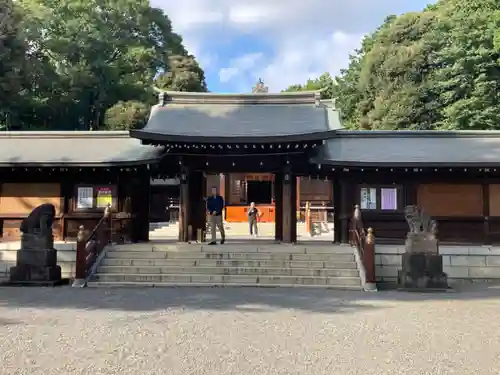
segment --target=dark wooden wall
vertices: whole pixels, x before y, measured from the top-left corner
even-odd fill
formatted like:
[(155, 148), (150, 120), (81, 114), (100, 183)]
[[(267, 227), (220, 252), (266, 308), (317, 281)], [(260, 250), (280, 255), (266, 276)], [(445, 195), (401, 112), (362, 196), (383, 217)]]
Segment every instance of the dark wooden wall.
[[(360, 203), (360, 187), (394, 186), (398, 188), (399, 207), (396, 211), (362, 210), (364, 225), (374, 229), (378, 243), (403, 243), (408, 229), (404, 214), (404, 207), (408, 205), (418, 205), (438, 222), (438, 238), (442, 243), (459, 244), (493, 244), (500, 243), (500, 177), (485, 176), (484, 174), (459, 172), (437, 173), (411, 173), (380, 171), (354, 171), (335, 174), (334, 199), (338, 214), (336, 218), (341, 226), (341, 233), (336, 235), (337, 240), (345, 240), (347, 223), (346, 216), (352, 215), (353, 206)], [(335, 194), (335, 187), (341, 191)]]
[[(114, 230), (116, 236), (125, 239), (130, 239), (132, 225), (131, 221), (136, 217), (149, 223), (149, 177), (146, 171), (140, 168), (6, 168), (0, 168), (0, 197), (13, 196), (12, 192), (5, 192), (2, 196), (2, 185), (11, 183), (22, 184), (27, 186), (31, 184), (51, 184), (60, 185), (58, 211), (53, 227), (56, 240), (72, 240), (76, 239), (79, 227), (83, 225), (85, 229), (91, 231), (97, 224), (103, 215), (104, 208), (82, 209), (76, 209), (76, 190), (78, 186), (102, 186), (111, 187), (113, 192)], [(23, 219), (28, 216), (31, 209), (21, 210), (24, 212), (10, 212), (17, 206), (13, 204), (5, 213), (0, 213), (0, 239), (4, 241), (11, 241), (20, 239), (19, 227)], [(133, 202), (140, 201), (147, 206), (147, 213), (139, 212), (139, 217), (134, 210)], [(45, 198), (40, 192), (35, 199), (29, 199), (32, 206), (35, 201), (40, 203), (51, 202), (55, 197)], [(134, 191), (141, 192), (140, 196), (132, 196)], [(144, 229), (142, 235), (138, 237), (144, 240)], [(136, 185), (140, 185), (141, 189), (135, 189)], [(134, 181), (142, 181), (134, 185)]]

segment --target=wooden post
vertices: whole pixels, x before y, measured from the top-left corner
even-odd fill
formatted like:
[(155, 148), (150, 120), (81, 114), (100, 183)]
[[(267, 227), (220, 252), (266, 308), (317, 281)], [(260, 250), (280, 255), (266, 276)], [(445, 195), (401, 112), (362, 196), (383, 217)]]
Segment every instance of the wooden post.
[(349, 243), (349, 225), (352, 213), (351, 208), (355, 201), (354, 196), (355, 192), (354, 186), (346, 181), (341, 181), (340, 188), (340, 201), (342, 202), (340, 216), (340, 241), (345, 244)]
[(489, 220), (490, 214), (490, 204), (489, 183), (482, 183), (483, 209), (482, 207), (484, 221), (483, 222), (483, 244), (491, 244), (490, 231), (490, 224)]
[(84, 226), (80, 225), (77, 236), (76, 257), (75, 274), (75, 278), (72, 285), (74, 287), (85, 287), (86, 271), (86, 256), (87, 258), (86, 249), (86, 242)]
[[(197, 240), (196, 236), (198, 229), (205, 229), (206, 223), (206, 204), (204, 198), (206, 194), (206, 180), (203, 172), (197, 171), (190, 171), (187, 184), (188, 185), (189, 203), (188, 235), (188, 241), (195, 241)], [(191, 231), (189, 231), (189, 226), (191, 226)]]
[[(224, 203), (227, 204), (228, 197), (227, 196), (227, 192), (228, 192), (226, 188), (226, 179), (225, 175), (221, 173), (219, 176), (219, 192), (220, 196), (224, 199)], [(225, 207), (222, 214), (223, 216), (223, 222), (225, 222), (226, 214), (226, 207)]]
[(363, 254), (363, 262), (365, 266), (366, 272), (366, 284), (369, 285), (369, 284), (376, 285), (375, 257), (375, 237), (373, 233), (373, 229), (368, 227), (367, 234)]
[(107, 235), (107, 243), (110, 244), (112, 243), (113, 232), (112, 215), (112, 209), (110, 204), (107, 204), (109, 205), (105, 208), (104, 215), (106, 221), (107, 229), (106, 227)]
[(301, 199), (300, 195), (301, 193), (301, 177), (296, 177), (296, 186), (297, 184), (296, 191), (296, 198), (297, 204), (296, 202), (297, 208), (297, 210), (300, 211)]
[(307, 233), (312, 236), (312, 225), (311, 214), (310, 203), (308, 200), (305, 205), (305, 215), (306, 233)]
[(189, 189), (188, 182), (189, 178), (187, 170), (183, 170), (181, 174), (180, 183), (180, 189), (179, 212), (179, 242), (188, 242), (189, 240), (188, 234), (189, 216), (190, 211), (189, 208)]
[(337, 244), (341, 243), (341, 222), (340, 218), (342, 207), (342, 202), (340, 192), (340, 185), (337, 178), (334, 178), (333, 183), (333, 196), (334, 218), (334, 229), (333, 242)]
[(280, 242), (283, 238), (283, 179), (283, 174), (275, 174), (274, 181), (274, 192), (275, 192), (274, 196), (275, 200), (275, 240)]
[(296, 189), (297, 187), (296, 180), (291, 173), (288, 172), (284, 174), (283, 187), (283, 216), (283, 236), (282, 241), (285, 243), (295, 243), (297, 240), (297, 217), (296, 194)]

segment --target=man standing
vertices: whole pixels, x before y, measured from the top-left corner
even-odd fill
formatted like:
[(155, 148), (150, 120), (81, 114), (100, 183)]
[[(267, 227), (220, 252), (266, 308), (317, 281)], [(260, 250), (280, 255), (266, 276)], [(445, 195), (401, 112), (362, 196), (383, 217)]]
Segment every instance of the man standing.
[(212, 239), (209, 245), (216, 245), (216, 228), (218, 228), (221, 234), (221, 244), (224, 244), (225, 240), (225, 233), (223, 225), (223, 219), (222, 214), (224, 207), (224, 200), (218, 193), (216, 187), (212, 187), (212, 196), (208, 197), (206, 201), (206, 205), (209, 217), (211, 230)]

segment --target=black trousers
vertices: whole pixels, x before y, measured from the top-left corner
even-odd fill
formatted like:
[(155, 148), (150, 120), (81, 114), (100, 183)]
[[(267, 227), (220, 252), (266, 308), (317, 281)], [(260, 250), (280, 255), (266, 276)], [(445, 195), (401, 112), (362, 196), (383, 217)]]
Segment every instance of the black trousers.
[(254, 235), (252, 234), (258, 235), (258, 231), (257, 220), (256, 218), (249, 218), (249, 225), (250, 235)]

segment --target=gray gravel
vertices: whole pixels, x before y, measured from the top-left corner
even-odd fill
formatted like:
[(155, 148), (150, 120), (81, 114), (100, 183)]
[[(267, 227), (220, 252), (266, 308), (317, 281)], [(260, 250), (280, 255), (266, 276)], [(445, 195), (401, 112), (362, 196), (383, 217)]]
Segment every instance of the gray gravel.
[(96, 374), (132, 374), (136, 375), (159, 374), (179, 375), (232, 374), (259, 375), (276, 374), (327, 375), (374, 374), (500, 374), (500, 289), (483, 285), (445, 294), (423, 294), (394, 292), (366, 293), (302, 289), (226, 289), (208, 288), (140, 289), (5, 288), (0, 288), (0, 332), (3, 339), (0, 345), (0, 374)]

